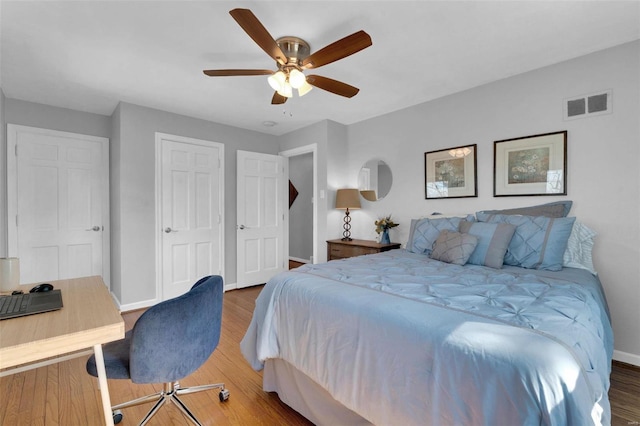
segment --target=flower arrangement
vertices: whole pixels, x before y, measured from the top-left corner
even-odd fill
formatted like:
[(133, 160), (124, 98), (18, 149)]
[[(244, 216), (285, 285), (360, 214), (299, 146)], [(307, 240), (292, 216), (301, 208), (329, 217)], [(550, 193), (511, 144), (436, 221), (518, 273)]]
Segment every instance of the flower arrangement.
[(381, 218), (378, 220), (374, 222), (376, 226), (376, 233), (379, 234), (391, 228), (395, 227), (399, 225), (399, 223), (395, 223), (392, 219), (390, 214), (388, 216)]

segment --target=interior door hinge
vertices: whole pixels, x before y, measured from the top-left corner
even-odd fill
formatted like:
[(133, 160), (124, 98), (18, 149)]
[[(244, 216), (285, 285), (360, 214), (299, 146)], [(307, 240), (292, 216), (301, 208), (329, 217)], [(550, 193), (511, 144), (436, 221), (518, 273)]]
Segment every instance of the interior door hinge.
[(18, 155), (18, 146), (16, 143), (14, 151), (16, 158)]
[(17, 228), (18, 226), (18, 215), (16, 215), (15, 220), (15, 224)]

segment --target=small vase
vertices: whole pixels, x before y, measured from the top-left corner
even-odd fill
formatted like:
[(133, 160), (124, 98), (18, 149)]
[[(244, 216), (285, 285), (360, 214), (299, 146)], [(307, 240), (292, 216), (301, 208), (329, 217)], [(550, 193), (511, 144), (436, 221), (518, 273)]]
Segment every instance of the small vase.
[(390, 244), (389, 230), (388, 229), (384, 229), (381, 236), (380, 241), (381, 244)]

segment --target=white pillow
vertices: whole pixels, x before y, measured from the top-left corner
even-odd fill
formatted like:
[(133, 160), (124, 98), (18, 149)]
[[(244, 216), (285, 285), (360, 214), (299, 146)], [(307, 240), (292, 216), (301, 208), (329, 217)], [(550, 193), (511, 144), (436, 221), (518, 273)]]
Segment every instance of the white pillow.
[(576, 220), (573, 226), (572, 231), (569, 237), (566, 249), (563, 256), (563, 266), (589, 270), (592, 274), (597, 275), (592, 262), (592, 250), (594, 242), (593, 240), (597, 233), (582, 223)]

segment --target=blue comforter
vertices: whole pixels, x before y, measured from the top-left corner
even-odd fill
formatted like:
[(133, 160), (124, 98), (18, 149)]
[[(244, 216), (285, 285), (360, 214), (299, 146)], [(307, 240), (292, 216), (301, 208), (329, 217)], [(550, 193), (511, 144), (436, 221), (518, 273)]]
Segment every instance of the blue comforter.
[(255, 369), (261, 369), (266, 358), (280, 358), (290, 363), (332, 394), (335, 399), (374, 424), (382, 425), (403, 424), (535, 425), (542, 424), (610, 424), (610, 409), (607, 395), (613, 345), (611, 328), (605, 299), (598, 278), (585, 271), (569, 268), (556, 272), (540, 271), (509, 267), (499, 270), (473, 265), (460, 266), (443, 263), (401, 249), (389, 252), (306, 266), (278, 275), (268, 282), (257, 300), (252, 322), (241, 344), (243, 354)]

